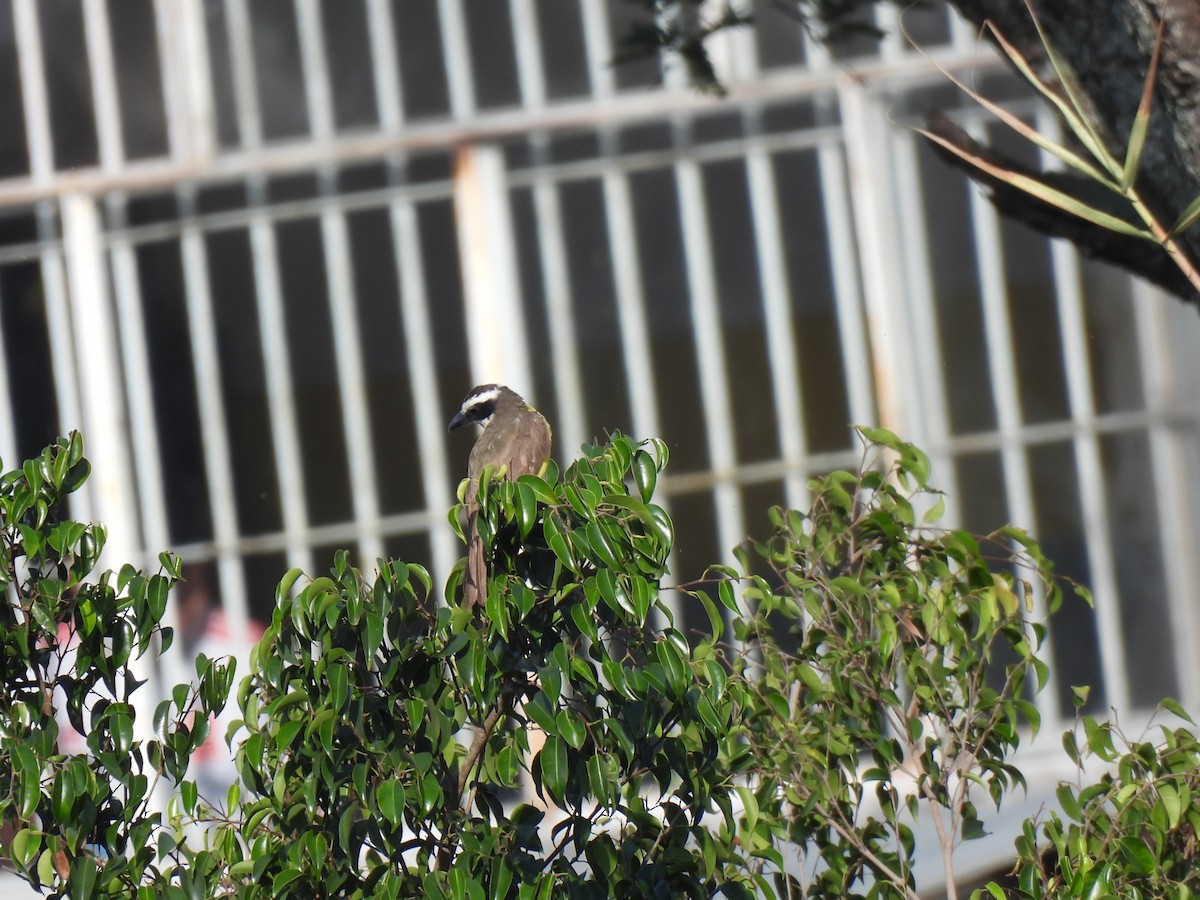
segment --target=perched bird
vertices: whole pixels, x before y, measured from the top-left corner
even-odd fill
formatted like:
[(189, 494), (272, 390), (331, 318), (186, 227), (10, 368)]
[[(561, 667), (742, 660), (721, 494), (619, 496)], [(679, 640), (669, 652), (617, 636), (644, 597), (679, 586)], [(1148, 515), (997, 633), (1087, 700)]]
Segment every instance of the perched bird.
[(488, 464), (504, 471), (496, 475), (512, 482), (524, 474), (543, 474), (550, 456), (551, 444), (551, 429), (545, 418), (516, 393), (504, 385), (488, 384), (472, 388), (449, 423), (451, 431), (469, 422), (482, 426), (468, 460), (468, 484), (464, 499), (467, 515), (468, 557), (464, 593), (469, 609), (486, 603), (487, 565), (483, 543), (477, 528), (479, 478)]

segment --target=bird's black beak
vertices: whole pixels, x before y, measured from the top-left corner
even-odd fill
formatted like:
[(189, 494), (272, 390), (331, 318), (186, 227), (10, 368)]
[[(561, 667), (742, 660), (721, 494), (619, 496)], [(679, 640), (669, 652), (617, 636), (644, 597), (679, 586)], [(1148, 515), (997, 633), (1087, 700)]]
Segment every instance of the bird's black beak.
[(452, 431), (468, 422), (468, 420), (460, 410), (452, 418), (449, 423), (448, 431)]

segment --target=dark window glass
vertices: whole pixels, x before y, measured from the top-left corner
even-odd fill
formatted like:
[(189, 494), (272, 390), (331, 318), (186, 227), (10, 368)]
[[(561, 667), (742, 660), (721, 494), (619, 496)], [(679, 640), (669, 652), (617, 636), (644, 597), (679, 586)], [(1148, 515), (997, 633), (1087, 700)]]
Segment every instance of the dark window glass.
[(114, 64), (121, 114), (121, 126), (126, 158), (133, 159), (168, 155), (170, 151), (160, 62), (158, 54), (158, 27), (153, 0), (107, 0)]
[(518, 105), (521, 100), (520, 87), (517, 73), (511, 11), (507, 0), (490, 0), (490, 2), (470, 4), (465, 17), (467, 28), (476, 105), (482, 109)]
[(252, 24), (253, 51), (263, 137), (267, 140), (308, 135), (309, 123), (294, 4), (283, 0), (258, 0), (247, 5)]
[(95, 116), (92, 104), (92, 89), (88, 67), (81, 4), (67, 0), (45, 0), (37, 4), (41, 32), (55, 167), (61, 169), (89, 166), (98, 163), (98, 147)]
[(366, 4), (359, 2), (348, 3), (343, 0), (321, 0), (321, 19), (328, 63), (335, 127), (340, 130), (374, 126), (378, 122), (377, 105), (366, 10)]
[(617, 296), (610, 250), (607, 218), (601, 184), (595, 181), (565, 183), (561, 189), (560, 198), (571, 285), (570, 293), (586, 402), (585, 422), (592, 426), (595, 438), (614, 428), (630, 433), (633, 424), (628, 401), (628, 385), (623, 360), (623, 348), (616, 304)]
[(200, 541), (212, 537), (212, 528), (197, 399), (191, 338), (184, 298), (182, 265), (178, 242), (170, 241), (143, 245), (137, 249), (137, 266), (143, 305), (143, 319), (150, 367), (151, 383), (171, 541), (176, 544)]
[(0, 0), (0, 120), (5, 121), (5, 127), (0, 130), (0, 178), (28, 174), (29, 164), (24, 116), (12, 6), (12, 0)]
[(343, 417), (328, 297), (324, 249), (319, 221), (309, 219), (279, 223), (276, 227), (280, 279), (285, 309), (288, 349), (297, 416), (298, 437), (304, 467), (309, 519), (315, 523), (339, 522), (352, 518)]
[(450, 111), (449, 87), (447, 78), (437, 0), (393, 0), (392, 6), (400, 66), (400, 74), (405, 118), (416, 119), (447, 116)]
[(208, 271), (213, 308), (218, 334), (218, 355), (231, 455), (235, 463), (232, 467), (240, 532), (253, 535), (279, 530), (283, 523), (273, 447), (274, 443), (261, 348), (261, 329), (257, 312), (254, 266), (247, 231), (216, 231), (207, 237)]
[(3, 332), (4, 350), (7, 358), (9, 387), (19, 460), (3, 460), (9, 469), (35, 455), (60, 434), (57, 398), (51, 363), (51, 352), (41, 268), (37, 261), (0, 266), (0, 328)]

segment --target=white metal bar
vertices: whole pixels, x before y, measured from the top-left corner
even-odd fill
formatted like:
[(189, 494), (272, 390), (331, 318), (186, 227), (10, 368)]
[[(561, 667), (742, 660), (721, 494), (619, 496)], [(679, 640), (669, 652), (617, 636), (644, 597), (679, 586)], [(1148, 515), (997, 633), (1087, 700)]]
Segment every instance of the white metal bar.
[[(1036, 520), (1036, 508), (1027, 450), (1019, 438), (1022, 420), (1013, 335), (1008, 309), (1006, 276), (1004, 271), (997, 214), (984, 197), (968, 187), (970, 215), (975, 244), (987, 359), (998, 433), (1001, 440), (1000, 456), (1005, 479), (1007, 511), (1012, 522), (1032, 528)], [(1045, 728), (1052, 730), (1060, 727), (1061, 715), (1056, 687), (1058, 677), (1052, 665), (1044, 691), (1037, 700)], [(1045, 623), (1048, 618), (1044, 595), (1036, 579), (1028, 578), (1033, 587), (1031, 599), (1033, 620)], [(1049, 629), (1041, 649), (1046, 658), (1052, 658), (1054, 635)]]
[[(354, 518), (359, 528), (359, 549), (361, 565), (365, 568), (384, 555), (379, 525), (378, 488), (362, 355), (359, 339), (359, 323), (345, 211), (331, 205), (321, 213), (321, 226), (335, 355)], [(320, 9), (316, 0), (294, 0), (299, 25), (301, 56), (311, 133), (319, 142), (333, 137), (335, 119)], [(332, 181), (333, 172), (328, 168), (321, 174), (325, 180)]]
[(400, 87), (400, 70), (391, 5), (385, 0), (366, 0), (366, 8), (377, 112), (381, 131), (387, 133), (394, 132), (399, 129), (403, 121), (403, 108)]
[(870, 343), (864, 317), (864, 301), (855, 260), (856, 252), (855, 220), (847, 192), (846, 163), (841, 146), (824, 142), (817, 150), (822, 200), (826, 218), (826, 232), (829, 243), (829, 263), (831, 267), (840, 343), (851, 424), (870, 424), (876, 420)]
[(76, 194), (63, 199), (62, 210), (67, 282), (69, 286), (71, 311), (77, 334), (87, 336), (87, 376), (81, 379), (83, 424), (92, 464), (91, 489), (98, 518), (109, 528), (102, 565), (115, 568), (140, 556), (138, 522), (133, 502), (132, 472), (126, 435), (127, 415), (118, 357), (116, 330), (108, 294), (109, 279), (104, 259), (99, 215), (94, 199)]
[(436, 361), (433, 354), (434, 344), (416, 208), (411, 202), (399, 198), (389, 207), (400, 287), (401, 314), (416, 428), (416, 435), (429, 526), (434, 577), (443, 584), (459, 555), (454, 536), (447, 527), (433, 527), (444, 521), (445, 512), (453, 505), (452, 476), (446, 461), (445, 410), (439, 408)]
[(607, 10), (606, 0), (580, 0), (584, 38), (593, 97), (606, 99), (615, 96), (615, 76), (611, 62), (613, 57)]
[(216, 324), (209, 281), (207, 253), (202, 232), (195, 224), (187, 224), (180, 240), (186, 304), (192, 352), (204, 463), (212, 522), (221, 604), (235, 634), (244, 640), (250, 635), (246, 587), (239, 556), (239, 533), (236, 505), (236, 489), (222, 386)]
[(451, 118), (458, 120), (472, 117), (476, 113), (471, 57), (465, 16), (461, 0), (438, 0), (441, 35), (450, 98)]
[[(670, 113), (710, 110), (712, 101), (686, 88), (621, 92), (572, 102), (555, 102), (540, 110), (513, 108), (475, 113), (468, 121), (435, 121), (411, 125), (399, 132), (372, 132), (340, 135), (323, 146), (307, 138), (275, 141), (268, 147), (262, 145), (250, 58), (239, 60), (238, 55), (249, 55), (249, 48), (235, 46), (234, 70), (240, 132), (244, 135), (241, 147), (220, 153), (210, 163), (159, 159), (129, 161), (119, 170), (108, 174), (92, 166), (57, 173), (51, 183), (22, 177), (0, 180), (0, 205), (30, 203), (66, 192), (101, 194), (120, 189), (172, 188), (178, 181), (208, 180), (220, 181), (253, 175), (264, 176), (309, 169), (331, 161), (343, 163), (476, 142), (499, 140), (540, 130), (601, 129), (615, 121), (630, 124), (657, 119)], [(726, 102), (732, 104), (789, 100), (831, 89), (840, 77), (852, 77), (866, 84), (886, 78), (890, 89), (916, 89), (941, 76), (922, 59), (919, 64), (906, 58), (894, 66), (857, 65), (850, 69), (813, 70), (798, 68), (775, 70), (755, 81), (733, 86)], [(992, 56), (965, 55), (956, 51), (929, 55), (949, 71), (969, 70), (975, 75), (996, 69)], [(240, 0), (224, 0), (235, 11)]]
[(903, 267), (896, 232), (890, 165), (887, 155), (889, 122), (879, 102), (868, 87), (849, 77), (838, 80), (838, 95), (845, 137), (851, 193), (862, 274), (870, 352), (874, 363), (874, 384), (879, 424), (920, 443), (921, 415), (910, 380), (913, 369), (909, 355), (909, 331), (902, 298), (897, 296), (897, 286), (902, 284)]
[[(9, 363), (4, 336), (5, 329), (2, 316), (0, 316), (0, 472), (10, 471), (24, 461), (18, 458), (18, 447), (15, 422), (13, 414), (13, 396), (11, 392), (12, 380), (9, 373)], [(0, 308), (6, 303), (4, 294), (0, 291)]]
[(350, 252), (350, 242), (344, 214), (332, 209), (321, 217), (322, 236), (325, 253), (334, 347), (338, 374), (338, 387), (342, 410), (354, 516), (360, 531), (360, 558), (364, 569), (385, 554), (379, 526), (379, 495), (362, 352), (359, 342), (359, 324)]
[(1091, 371), (1087, 347), (1088, 335), (1077, 263), (1068, 247), (1056, 244), (1052, 254), (1069, 401), (1072, 418), (1084, 425), (1073, 441), (1084, 533), (1095, 606), (1100, 655), (1103, 671), (1105, 696), (1109, 705), (1122, 713), (1130, 711), (1129, 679), (1122, 636), (1119, 590), (1117, 584), (1103, 468), (1097, 433), (1089, 426), (1094, 420)]
[[(938, 481), (947, 485), (955, 484), (956, 461), (949, 451), (950, 423), (944, 374), (946, 369), (939, 338), (940, 331), (934, 304), (930, 251), (927, 239), (930, 232), (921, 191), (922, 187), (915, 134), (907, 130), (898, 130), (891, 133), (892, 157), (896, 175), (894, 183), (898, 213), (905, 227), (897, 228), (905, 277), (913, 324), (914, 359), (919, 363), (913, 373), (920, 391), (925, 423), (925, 445)], [(949, 491), (943, 497), (946, 522), (959, 522), (958, 491)]]
[(632, 423), (637, 438), (645, 438), (660, 435), (660, 418), (651, 362), (653, 358), (645, 308), (646, 303), (642, 286), (629, 179), (616, 171), (603, 177), (605, 205), (608, 215), (608, 231), (616, 294), (616, 302), (622, 349), (622, 357), (626, 372)]
[(36, 0), (13, 0), (14, 29), (21, 85), (21, 92), (31, 179), (35, 185), (52, 179), (54, 169), (53, 148), (45, 74), (42, 39)]
[(1179, 392), (1191, 390), (1192, 384), (1181, 383), (1172, 340), (1171, 304), (1179, 303), (1175, 298), (1166, 297), (1140, 279), (1133, 282), (1132, 294), (1147, 411), (1157, 420), (1147, 429), (1158, 524), (1157, 536), (1161, 549), (1174, 664), (1179, 700), (1187, 710), (1200, 710), (1200, 668), (1194, 665), (1195, 648), (1200, 641), (1200, 616), (1195, 605), (1194, 586), (1200, 583), (1200, 572), (1193, 549), (1196, 545), (1197, 525), (1194, 511), (1185, 500), (1195, 494), (1179, 488), (1196, 478), (1188, 462), (1186, 443), (1195, 444), (1168, 422), (1163, 411)]
[(454, 203), (465, 296), (465, 317), (470, 350), (471, 371), (476, 383), (499, 381), (513, 385), (520, 392), (526, 391), (532, 380), (516, 264), (516, 255), (502, 150), (497, 145), (477, 145), (460, 148), (456, 158), (454, 181)]
[(808, 450), (805, 428), (805, 418), (795, 340), (795, 330), (783, 251), (784, 242), (779, 220), (778, 191), (771, 160), (764, 151), (751, 149), (747, 154), (746, 161), (750, 205), (762, 292), (768, 353), (781, 455), (787, 467), (787, 474), (784, 480), (786, 503), (793, 508), (801, 508), (807, 499), (806, 466)]
[(299, 451), (300, 442), (287, 339), (286, 325), (274, 227), (270, 219), (263, 215), (250, 226), (250, 237), (254, 270), (256, 299), (260, 325), (270, 420), (284, 533), (289, 537), (288, 566), (309, 570), (311, 566), (311, 548), (303, 544), (303, 536), (308, 526), (308, 512), (303, 469)]
[(585, 403), (578, 351), (579, 342), (576, 336), (564, 236), (565, 230), (557, 187), (549, 180), (534, 185), (533, 198), (545, 296), (547, 320), (556, 394), (558, 400), (557, 413), (558, 419), (554, 424), (555, 436), (560, 449), (560, 457), (573, 453), (590, 436), (584, 424)]
[(233, 85), (240, 141), (242, 147), (253, 150), (262, 146), (262, 128), (250, 19), (245, 0), (224, 0), (224, 9)]
[[(157, 422), (152, 387), (154, 380), (150, 365), (142, 305), (142, 293), (134, 248), (126, 240), (114, 239), (109, 246), (117, 320), (120, 357), (119, 362), (125, 373), (124, 381), (128, 391), (129, 453), (138, 474), (137, 496), (147, 557), (142, 564), (150, 564), (150, 554), (169, 545), (170, 541)], [(110, 208), (119, 218), (124, 216), (124, 199), (114, 197), (109, 199)]]
[(328, 64), (322, 36), (323, 28), (320, 9), (317, 0), (293, 0), (298, 28), (301, 66), (311, 136), (319, 143), (329, 140), (334, 134), (334, 115)]
[[(56, 241), (53, 210), (49, 203), (41, 203), (37, 210), (39, 234), (46, 247), (41, 256), (41, 273), (45, 292), (46, 314), (52, 370), (54, 379), (60, 432), (64, 435), (72, 430), (80, 430), (86, 441), (90, 442), (83, 411), (74, 335), (85, 333), (73, 323), (68, 290), (65, 254)], [(71, 496), (72, 516), (81, 521), (96, 521), (92, 489), (84, 488)]]
[(712, 261), (713, 254), (709, 241), (709, 221), (699, 166), (693, 161), (683, 160), (675, 168), (686, 270), (691, 303), (693, 332), (699, 364), (700, 389), (710, 454), (710, 464), (718, 479), (715, 489), (719, 549), (727, 563), (734, 564), (733, 548), (746, 536), (737, 483), (733, 479), (737, 461), (733, 424), (734, 420), (728, 390), (729, 381), (721, 332), (721, 319)]
[(539, 108), (545, 105), (547, 95), (546, 84), (542, 66), (541, 42), (533, 0), (510, 0), (510, 9), (514, 38), (516, 63), (523, 105), (528, 108)]
[(82, 9), (86, 44), (98, 141), (100, 168), (105, 171), (111, 171), (120, 167), (125, 158), (121, 125), (120, 102), (116, 81), (106, 0), (84, 0)]
[(170, 152), (173, 159), (201, 165), (212, 158), (216, 149), (216, 130), (209, 50), (203, 0), (154, 0), (160, 61), (164, 91)]
[[(1072, 249), (1059, 241), (1051, 244), (1051, 257), (1071, 419), (1084, 426), (1076, 435), (1073, 444), (1076, 462), (1082, 518), (1095, 606), (1100, 655), (1103, 671), (1105, 696), (1110, 706), (1123, 713), (1129, 711), (1130, 695), (1129, 674), (1123, 642), (1116, 569), (1098, 435), (1094, 429), (1095, 415), (1091, 367), (1088, 350), (1088, 336), (1078, 258)], [(1036, 128), (1052, 137), (1059, 128), (1058, 123), (1048, 111), (1042, 110), (1036, 114)]]

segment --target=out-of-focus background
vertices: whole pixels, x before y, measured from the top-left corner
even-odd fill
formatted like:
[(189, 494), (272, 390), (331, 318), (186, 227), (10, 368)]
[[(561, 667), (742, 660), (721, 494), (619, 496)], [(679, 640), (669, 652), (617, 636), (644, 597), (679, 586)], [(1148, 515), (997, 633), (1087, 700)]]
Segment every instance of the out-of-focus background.
[(612, 63), (640, 5), (612, 0), (0, 0), (0, 455), (10, 467), (68, 429), (82, 429), (96, 471), (70, 513), (110, 526), (108, 564), (151, 564), (163, 548), (182, 553), (204, 595), (174, 611), (191, 650), (243, 652), (271, 612), (275, 582), (292, 565), (319, 572), (342, 547), (366, 570), (382, 555), (426, 563), (441, 581), (462, 551), (445, 520), (471, 441), (444, 428), (470, 386), (504, 380), (537, 405), (554, 425), (558, 461), (609, 429), (666, 439), (672, 454), (663, 500), (677, 522), (676, 577), (693, 578), (747, 535), (764, 532), (770, 504), (803, 505), (808, 477), (858, 463), (861, 449), (851, 424), (884, 424), (930, 451), (951, 522), (984, 532), (1011, 520), (1037, 533), (1062, 572), (1093, 587), (1097, 613), (1069, 606), (1050, 629), (1055, 681), (1038, 701), (1052, 743), (1072, 715), (1071, 685), (1092, 684), (1090, 710), (1147, 711), (1164, 694), (1200, 709), (1197, 543), (1200, 319), (1179, 302), (996, 216), (980, 191), (937, 161), (910, 127), (928, 107), (946, 110), (977, 133), (1005, 139), (926, 58), (969, 77), (1043, 130), (1054, 124), (949, 9), (933, 4), (901, 15), (890, 5), (872, 13), (884, 34), (827, 49), (784, 15), (713, 39), (728, 97), (699, 96), (671, 61)]

